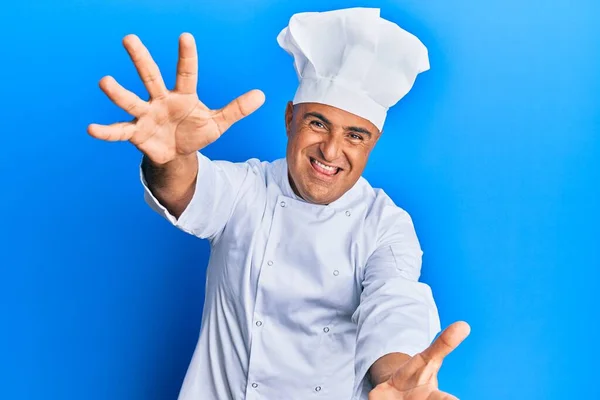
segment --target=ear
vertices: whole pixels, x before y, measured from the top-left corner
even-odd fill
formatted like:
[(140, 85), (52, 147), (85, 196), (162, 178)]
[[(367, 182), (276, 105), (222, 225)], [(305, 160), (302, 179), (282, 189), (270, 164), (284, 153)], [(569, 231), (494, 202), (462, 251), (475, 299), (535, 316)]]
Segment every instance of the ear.
[(285, 119), (286, 133), (288, 137), (290, 135), (293, 117), (293, 102), (291, 101), (290, 100), (287, 104), (285, 112)]

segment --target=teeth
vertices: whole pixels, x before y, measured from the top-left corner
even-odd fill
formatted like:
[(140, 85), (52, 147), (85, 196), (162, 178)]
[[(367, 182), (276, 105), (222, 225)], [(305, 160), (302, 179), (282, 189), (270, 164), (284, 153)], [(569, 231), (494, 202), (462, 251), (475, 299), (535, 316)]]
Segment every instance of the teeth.
[(335, 167), (328, 166), (322, 163), (315, 159), (314, 162), (319, 166), (329, 171), (333, 172), (337, 170), (337, 168)]

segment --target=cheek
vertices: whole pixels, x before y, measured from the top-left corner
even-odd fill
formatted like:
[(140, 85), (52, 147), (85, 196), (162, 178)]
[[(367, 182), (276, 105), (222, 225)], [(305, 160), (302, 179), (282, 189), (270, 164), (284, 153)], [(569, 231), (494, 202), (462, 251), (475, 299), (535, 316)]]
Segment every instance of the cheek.
[(291, 139), (291, 147), (294, 153), (300, 153), (314, 146), (318, 145), (319, 141), (319, 135), (309, 130), (303, 130), (296, 133)]
[(362, 149), (352, 149), (346, 152), (346, 156), (352, 168), (352, 173), (361, 173), (365, 166), (368, 159), (369, 153), (368, 149), (360, 148)]
[(295, 174), (299, 174), (304, 167), (302, 161), (304, 157), (305, 150), (309, 144), (309, 135), (304, 134), (301, 132), (297, 132), (292, 135), (288, 138), (287, 154), (288, 162), (289, 166), (293, 169)]

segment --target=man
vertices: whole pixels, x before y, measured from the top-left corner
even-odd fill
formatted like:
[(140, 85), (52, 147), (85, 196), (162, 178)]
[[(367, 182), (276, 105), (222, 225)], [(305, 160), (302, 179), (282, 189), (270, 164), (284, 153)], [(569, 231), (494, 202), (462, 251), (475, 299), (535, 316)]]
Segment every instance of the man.
[(422, 254), (410, 217), (381, 190), (373, 189), (361, 175), (370, 153), (380, 137), (386, 111), (410, 90), (417, 74), (429, 68), (426, 49), (416, 37), (380, 17), (378, 9), (357, 8), (320, 13), (296, 13), (277, 41), (293, 57), (300, 84), (293, 101), (288, 103), (284, 118), (288, 141), (286, 158), (267, 163), (252, 159), (242, 163), (209, 160), (198, 151), (218, 139), (233, 123), (257, 110), (265, 100), (261, 91), (250, 91), (219, 110), (210, 110), (197, 98), (197, 58), (195, 42), (190, 34), (181, 35), (175, 89), (168, 91), (147, 49), (135, 35), (126, 36), (123, 42), (152, 98), (147, 103), (109, 77), (102, 78), (99, 85), (111, 100), (136, 118), (131, 122), (89, 126), (89, 134), (102, 140), (128, 140), (144, 154), (140, 172), (148, 204), (176, 227), (212, 243), (200, 337), (179, 396), (180, 400), (205, 399), (385, 399), (428, 400), (455, 399), (437, 388), (437, 372), (444, 357), (468, 335), (470, 327), (461, 321), (450, 326), (431, 344), (440, 327), (437, 311), (429, 286), (418, 282)]

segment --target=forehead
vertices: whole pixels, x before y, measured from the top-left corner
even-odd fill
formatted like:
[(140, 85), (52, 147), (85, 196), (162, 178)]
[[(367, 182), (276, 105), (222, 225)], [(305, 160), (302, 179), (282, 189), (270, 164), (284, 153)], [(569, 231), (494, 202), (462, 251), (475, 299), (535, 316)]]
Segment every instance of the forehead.
[(293, 106), (301, 119), (306, 113), (313, 112), (320, 114), (327, 118), (333, 125), (362, 127), (372, 132), (379, 132), (376, 126), (368, 120), (347, 111), (328, 105), (320, 103), (300, 103)]

